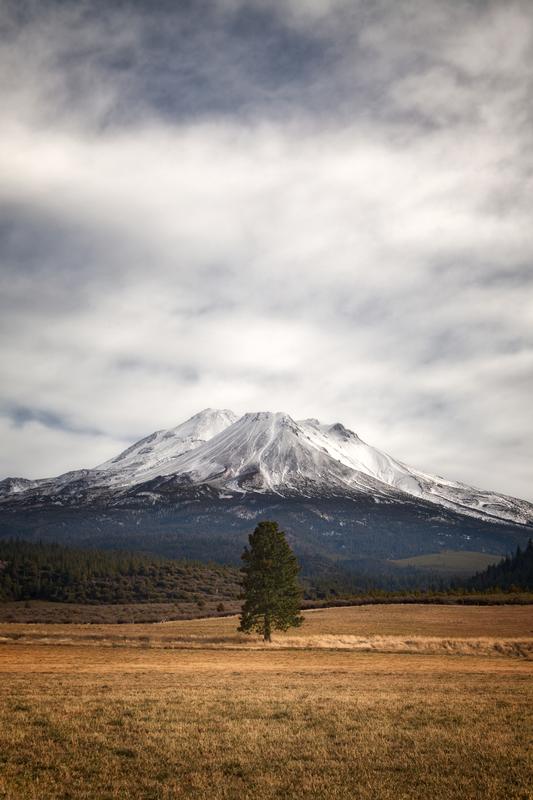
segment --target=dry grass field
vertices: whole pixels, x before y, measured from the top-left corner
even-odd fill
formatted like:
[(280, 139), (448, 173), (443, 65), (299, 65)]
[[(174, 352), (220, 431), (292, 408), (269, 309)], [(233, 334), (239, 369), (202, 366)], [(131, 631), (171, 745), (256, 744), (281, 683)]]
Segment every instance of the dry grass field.
[[(0, 798), (11, 800), (193, 798), (211, 800), (259, 798), (314, 798), (326, 800), (426, 800), (532, 800), (531, 751), (533, 724), (533, 662), (529, 657), (533, 633), (530, 607), (367, 606), (307, 612), (305, 626), (265, 647), (257, 640), (247, 643), (235, 631), (235, 618), (173, 622), (156, 625), (106, 626), (1, 625), (0, 637)], [(393, 643), (419, 642), (418, 649), (395, 652)], [(508, 648), (488, 645), (507, 642)]]

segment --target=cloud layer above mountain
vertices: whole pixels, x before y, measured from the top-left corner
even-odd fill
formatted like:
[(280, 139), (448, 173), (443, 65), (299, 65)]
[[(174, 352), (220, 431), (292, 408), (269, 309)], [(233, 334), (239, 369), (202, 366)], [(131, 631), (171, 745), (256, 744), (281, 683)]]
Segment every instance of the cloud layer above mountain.
[(421, 469), (533, 500), (531, 395), (533, 387), (533, 195), (533, 8), (529, 2), (309, 0), (196, 0), (192, 2), (7, 1), (0, 7), (0, 215), (2, 371), (0, 475), (41, 476), (100, 462), (154, 428), (171, 427), (205, 406), (232, 407), (236, 412), (269, 409), (345, 423), (370, 443)]

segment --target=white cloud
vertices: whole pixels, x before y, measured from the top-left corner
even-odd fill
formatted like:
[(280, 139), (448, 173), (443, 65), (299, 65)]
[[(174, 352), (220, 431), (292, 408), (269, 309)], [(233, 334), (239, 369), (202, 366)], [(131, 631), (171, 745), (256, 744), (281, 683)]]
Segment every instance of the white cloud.
[[(0, 470), (35, 476), (98, 463), (132, 438), (172, 425), (205, 406), (233, 407), (237, 411), (267, 408), (346, 422), (372, 443), (421, 468), (486, 487), (531, 497), (529, 384), (533, 336), (531, 203), (529, 130), (520, 114), (512, 116), (530, 87), (529, 43), (533, 17), (522, 4), (476, 16), (478, 25), (494, 43), (520, 27), (517, 51), (499, 66), (489, 59), (467, 2), (448, 14), (436, 3), (377, 6), (371, 17), (347, 3), (316, 3), (276, 6), (279, 17), (304, 35), (313, 20), (324, 17), (326, 36), (339, 36), (340, 21), (354, 25), (362, 51), (339, 39), (342, 57), (331, 66), (330, 84), (347, 87), (367, 59), (362, 107), (334, 118), (310, 107), (298, 108), (284, 121), (268, 106), (264, 114), (205, 114), (199, 119), (157, 112), (143, 96), (130, 118), (104, 124), (124, 93), (124, 81), (93, 54), (107, 55), (119, 16), (103, 25), (81, 13), (87, 4), (57, 19), (52, 13), (23, 32), (23, 40), (34, 48), (9, 92), (1, 114), (0, 200), (9, 213), (3, 248), (2, 366), (5, 445)], [(63, 57), (81, 37), (91, 56), (82, 72), (85, 102), (70, 95)], [(118, 50), (142, 49), (142, 18), (123, 18)], [(61, 419), (65, 430), (38, 422), (9, 423), (16, 408), (36, 409)], [(9, 43), (0, 55), (0, 66), (22, 64)], [(225, 15), (235, 14), (240, 4), (225, 5)], [(409, 18), (409, 36), (397, 37)]]

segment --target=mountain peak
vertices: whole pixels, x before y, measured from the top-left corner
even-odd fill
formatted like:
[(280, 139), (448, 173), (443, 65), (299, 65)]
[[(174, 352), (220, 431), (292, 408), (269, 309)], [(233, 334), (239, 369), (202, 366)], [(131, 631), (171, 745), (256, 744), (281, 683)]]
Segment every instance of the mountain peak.
[(186, 436), (198, 439), (208, 440), (225, 428), (237, 421), (238, 417), (234, 412), (228, 409), (216, 409), (209, 407), (195, 414), (184, 422), (171, 429), (171, 431), (180, 435), (181, 437)]
[(181, 474), (193, 483), (206, 483), (235, 491), (291, 491), (313, 482), (320, 486), (342, 481), (342, 476), (346, 469), (314, 446), (302, 429), (287, 413), (262, 411), (247, 413), (200, 448), (184, 454), (176, 464)]
[(245, 413), (238, 421), (248, 425), (259, 425), (279, 427), (287, 426), (289, 427), (298, 428), (297, 424), (291, 416), (284, 412), (279, 412), (260, 411), (258, 412), (251, 412)]
[(107, 478), (115, 485), (132, 485), (160, 475), (173, 473), (175, 460), (184, 453), (199, 447), (229, 426), (233, 425), (239, 417), (230, 410), (206, 408), (175, 427), (167, 430), (159, 430), (140, 440), (109, 461), (102, 464), (95, 469), (106, 473)]
[(240, 418), (249, 421), (277, 421), (288, 420), (293, 421), (291, 417), (287, 413), (279, 411), (278, 412), (264, 411), (257, 411), (253, 412), (247, 412)]
[(231, 416), (237, 419), (237, 415), (233, 414), (235, 413), (229, 409), (220, 409), (209, 407), (207, 407), (196, 413), (186, 421), (188, 421), (191, 419), (196, 419), (200, 418), (224, 416)]
[(360, 441), (358, 435), (349, 429), (347, 429), (342, 423), (338, 422), (330, 426), (329, 430), (336, 435), (341, 438), (345, 440), (349, 440), (351, 439), (355, 440)]

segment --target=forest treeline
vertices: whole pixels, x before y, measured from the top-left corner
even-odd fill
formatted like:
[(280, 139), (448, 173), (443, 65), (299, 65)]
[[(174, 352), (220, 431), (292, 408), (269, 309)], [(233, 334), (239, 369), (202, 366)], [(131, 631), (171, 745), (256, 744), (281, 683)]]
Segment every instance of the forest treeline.
[[(239, 567), (172, 558), (135, 551), (80, 548), (51, 542), (30, 542), (18, 539), (0, 540), (0, 601), (35, 600), (81, 604), (123, 604), (181, 602), (210, 603), (214, 600), (238, 600), (241, 592)], [(316, 557), (303, 557), (301, 561), (301, 581), (305, 599), (323, 600), (364, 595), (373, 591), (405, 592), (415, 588), (423, 590), (445, 590), (449, 585), (449, 580), (412, 568), (398, 569), (386, 562), (367, 559), (346, 566)]]
[(35, 599), (61, 602), (99, 604), (112, 603), (153, 603), (173, 601), (201, 602), (206, 599), (229, 600), (237, 599), (240, 593), (239, 570), (235, 567), (173, 560), (155, 556), (123, 551), (84, 550), (51, 543), (33, 543), (17, 540), (0, 541), (0, 600), (28, 600)]
[[(174, 559), (137, 552), (75, 548), (59, 544), (16, 540), (0, 540), (0, 601), (39, 600), (78, 604), (194, 603), (210, 605), (238, 600), (241, 592), (241, 575), (238, 567)], [(446, 596), (494, 592), (533, 591), (533, 545), (531, 541), (525, 548), (465, 580), (455, 581), (418, 570), (395, 569), (392, 565), (359, 562), (354, 572), (320, 559), (303, 559), (302, 579), (305, 600), (330, 601), (368, 596), (385, 602), (410, 596), (418, 603), (423, 594), (430, 599), (436, 592)]]
[(506, 591), (520, 590), (525, 591), (533, 591), (533, 542), (531, 538), (524, 550), (518, 547), (514, 555), (506, 557), (496, 564), (490, 565), (483, 571), (476, 574), (466, 582), (468, 588), (479, 591), (485, 591), (495, 589)]

